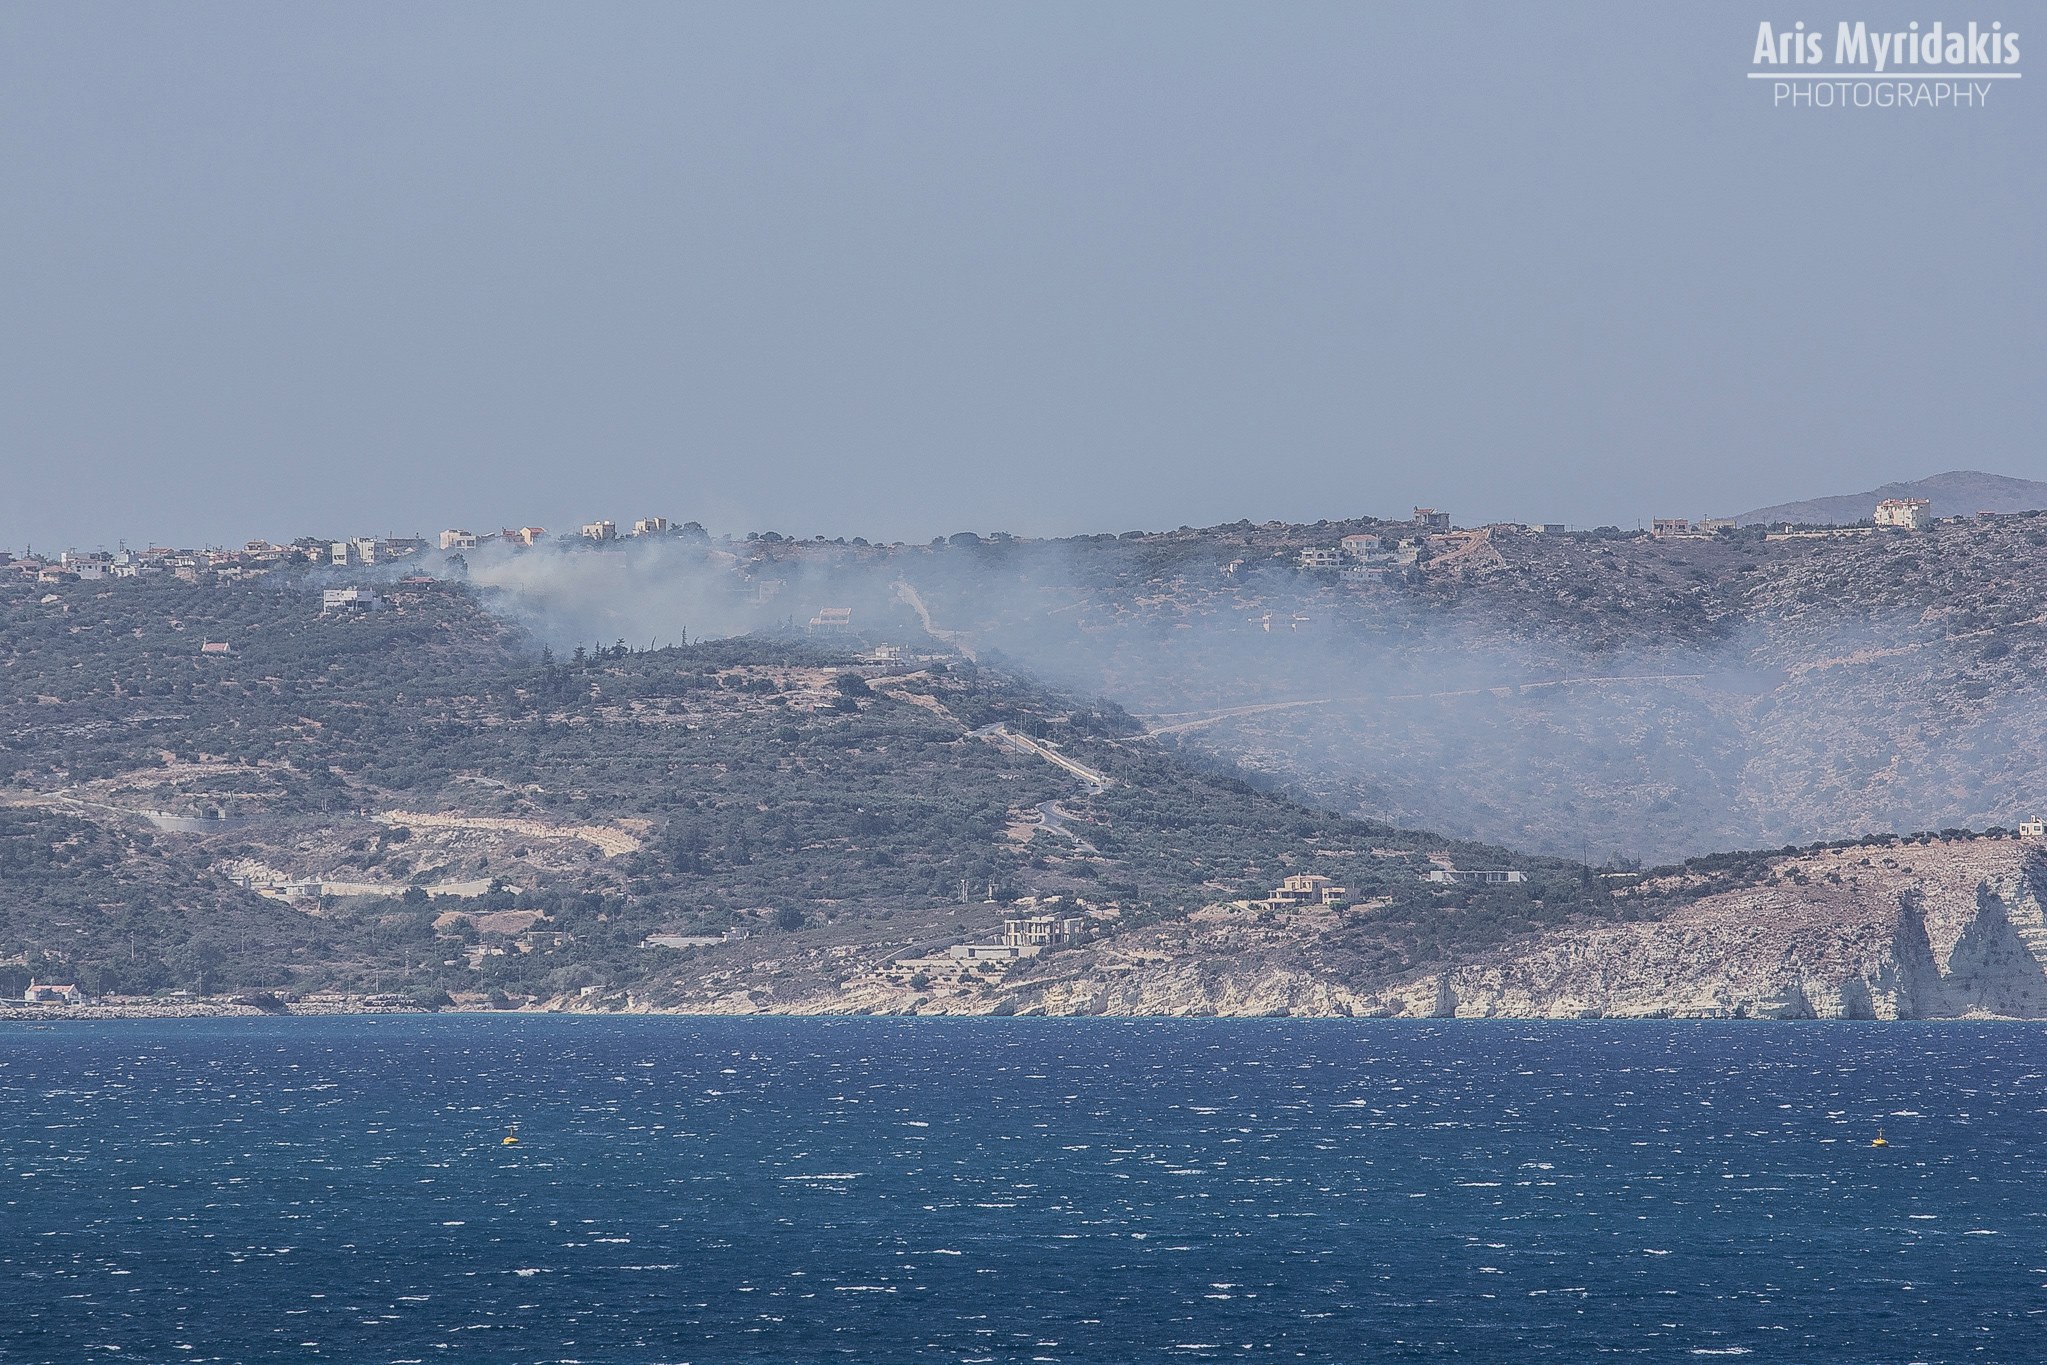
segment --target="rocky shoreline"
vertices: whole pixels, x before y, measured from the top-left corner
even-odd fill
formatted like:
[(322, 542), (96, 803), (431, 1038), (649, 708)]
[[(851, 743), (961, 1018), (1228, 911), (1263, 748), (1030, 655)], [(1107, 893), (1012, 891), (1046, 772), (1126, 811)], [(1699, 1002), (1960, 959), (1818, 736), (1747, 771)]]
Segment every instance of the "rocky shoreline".
[(432, 1012), (481, 1013), (667, 1014), (690, 1016), (1253, 1018), (1887, 1020), (2022, 1020), (2047, 1018), (2047, 849), (2032, 841), (1966, 839), (1822, 848), (1778, 859), (1760, 882), (1709, 894), (1661, 917), (1553, 931), (1393, 980), (1378, 979), (1330, 945), (1340, 927), (1329, 915), (1260, 916), (1223, 906), (1046, 954), (1001, 975), (964, 972), (942, 981), (871, 970), (836, 975), (782, 958), (745, 973), (719, 969), (676, 980), (669, 994), (652, 997), (610, 991), (527, 998), (511, 1009), (492, 1009), (485, 998), (323, 993), (287, 1000), (268, 995), (0, 1006), (0, 1023)]

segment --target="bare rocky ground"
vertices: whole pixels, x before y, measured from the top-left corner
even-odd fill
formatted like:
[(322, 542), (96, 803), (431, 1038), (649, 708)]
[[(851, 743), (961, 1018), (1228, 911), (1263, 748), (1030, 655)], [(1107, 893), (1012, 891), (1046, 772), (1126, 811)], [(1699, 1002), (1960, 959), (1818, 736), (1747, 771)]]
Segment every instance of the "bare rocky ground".
[[(1104, 922), (1092, 942), (1044, 954), (1009, 968), (906, 986), (881, 969), (922, 941), (987, 929), (971, 917), (915, 923), (891, 943), (856, 937), (748, 964), (740, 953), (691, 961), (669, 989), (629, 1003), (629, 1008), (701, 1013), (1572, 1018), (1625, 1017), (1918, 1019), (2047, 1016), (2047, 848), (2017, 839), (1983, 837), (1818, 850), (1768, 860), (1755, 884), (1712, 893), (1667, 914), (1648, 908), (1673, 893), (1697, 892), (1711, 874), (1681, 874), (1632, 882), (1623, 896), (1643, 901), (1645, 918), (1633, 923), (1569, 926), (1434, 970), (1376, 980), (1353, 950), (1354, 932), (1373, 909), (1287, 911), (1215, 905), (1182, 921), (1128, 929)], [(585, 1007), (618, 1008), (617, 998)]]

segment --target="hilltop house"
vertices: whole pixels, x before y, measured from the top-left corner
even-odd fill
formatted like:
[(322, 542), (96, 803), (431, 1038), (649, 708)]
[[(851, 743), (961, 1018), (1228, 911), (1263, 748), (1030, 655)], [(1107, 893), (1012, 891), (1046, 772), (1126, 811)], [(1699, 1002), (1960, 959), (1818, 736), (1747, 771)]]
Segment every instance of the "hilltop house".
[(1929, 499), (1894, 499), (1880, 500), (1873, 514), (1876, 526), (1910, 530), (1926, 530), (1933, 524)]
[(1437, 867), (1424, 874), (1424, 880), (1441, 885), (1458, 884), (1498, 885), (1527, 882), (1527, 872), (1517, 869), (1459, 869), (1451, 867)]
[(1026, 948), (1034, 952), (1047, 946), (1062, 946), (1076, 941), (1084, 932), (1085, 920), (1078, 916), (1065, 916), (1048, 913), (1004, 917), (1001, 945), (1010, 948)]
[(819, 632), (843, 633), (852, 630), (852, 608), (844, 607), (821, 607), (808, 623), (810, 631)]
[(373, 590), (356, 587), (335, 589), (324, 589), (322, 596), (322, 612), (372, 612), (382, 609), (383, 602)]
[(1265, 903), (1275, 908), (1303, 905), (1324, 905), (1346, 901), (1349, 894), (1346, 888), (1334, 884), (1330, 877), (1312, 874), (1294, 874), (1286, 877)]

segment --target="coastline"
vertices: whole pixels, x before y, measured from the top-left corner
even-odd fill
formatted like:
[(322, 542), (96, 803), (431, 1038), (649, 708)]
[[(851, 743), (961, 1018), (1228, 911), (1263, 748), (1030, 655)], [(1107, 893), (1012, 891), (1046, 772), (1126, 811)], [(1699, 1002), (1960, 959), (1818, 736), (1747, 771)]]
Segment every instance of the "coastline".
[(1793, 1017), (1702, 1013), (1677, 1010), (1606, 1014), (1429, 1014), (1272, 1011), (1229, 1013), (1207, 1008), (1137, 1013), (1105, 1011), (984, 1011), (772, 1010), (738, 1010), (651, 1008), (591, 1009), (557, 1003), (508, 1009), (314, 1003), (269, 1009), (226, 1001), (169, 1001), (63, 1006), (0, 1005), (0, 1033), (10, 1024), (38, 1026), (66, 1022), (96, 1022), (396, 1016), (494, 1017), (512, 1019), (543, 1017), (722, 1019), (839, 1020), (863, 1018), (909, 1020), (1035, 1019), (1135, 1021), (1254, 1020), (1351, 1021), (1369, 1023), (1727, 1023), (1794, 1024), (1831, 1023), (1941, 1024), (2046, 1022), (2039, 1017), (1978, 1012), (1948, 1016), (1879, 1018), (1846, 1015)]

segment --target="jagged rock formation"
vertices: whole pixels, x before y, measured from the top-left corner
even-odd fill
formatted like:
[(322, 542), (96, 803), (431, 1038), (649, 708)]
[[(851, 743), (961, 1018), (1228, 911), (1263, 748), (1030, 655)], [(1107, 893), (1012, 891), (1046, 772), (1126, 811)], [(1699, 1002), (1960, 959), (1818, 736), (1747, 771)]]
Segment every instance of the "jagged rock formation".
[[(2047, 1014), (2047, 917), (2042, 917), (2047, 861), (2039, 847), (2012, 841), (1955, 841), (1882, 850), (1853, 848), (1784, 860), (1772, 885), (1709, 896), (1661, 921), (1607, 927), (1544, 940), (1453, 969), (1445, 975), (1454, 1014), (1549, 1018), (1648, 1015), (1802, 1018), (1929, 1019), (1959, 1017), (2041, 1017)], [(1426, 980), (1393, 993), (1405, 1013), (1442, 1013), (1438, 982)]]
[[(2011, 841), (1955, 841), (1885, 850), (1847, 849), (1784, 860), (1772, 885), (1709, 896), (1661, 921), (1609, 927), (1548, 939), (1453, 969), (1445, 975), (1454, 1014), (1550, 1018), (1642, 1015), (1902, 1019), (1993, 1016), (2031, 1018), (2047, 1015), (2047, 917), (2042, 917), (2047, 861), (2038, 847)], [(1427, 980), (1393, 993), (1405, 1013), (1442, 1013), (1438, 982)]]

